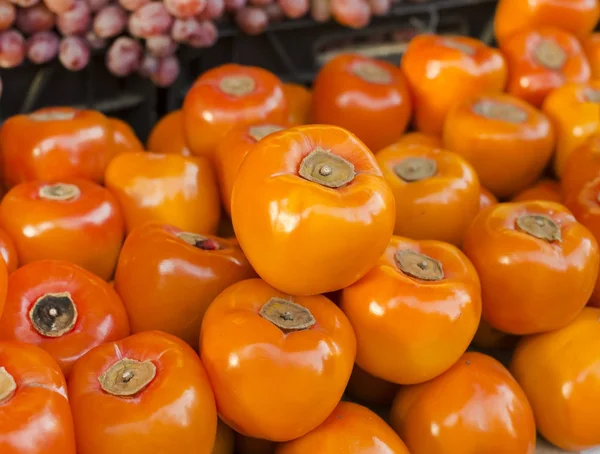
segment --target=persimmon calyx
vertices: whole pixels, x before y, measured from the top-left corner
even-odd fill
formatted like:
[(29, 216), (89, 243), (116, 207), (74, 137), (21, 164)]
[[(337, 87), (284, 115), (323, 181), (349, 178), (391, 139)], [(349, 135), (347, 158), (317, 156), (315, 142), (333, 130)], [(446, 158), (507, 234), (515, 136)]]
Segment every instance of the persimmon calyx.
[(276, 125), (264, 124), (266, 125), (258, 125), (250, 127), (248, 132), (250, 137), (257, 142), (268, 135), (285, 129), (280, 126)]
[(43, 199), (49, 200), (62, 201), (72, 200), (78, 198), (81, 193), (79, 187), (73, 184), (61, 183), (55, 183), (57, 184), (45, 185), (40, 188), (38, 192), (38, 196)]
[(526, 112), (520, 108), (514, 105), (508, 103), (489, 100), (480, 100), (473, 106), (473, 111), (478, 115), (489, 119), (503, 121), (511, 123), (522, 123), (526, 121), (528, 116)]
[(219, 89), (224, 93), (231, 96), (236, 96), (241, 97), (249, 94), (255, 90), (256, 84), (255, 80), (251, 77), (246, 75), (234, 75), (232, 76), (227, 76), (220, 80), (219, 85)]
[(600, 90), (598, 89), (592, 88), (588, 88), (584, 90), (584, 98), (586, 102), (596, 103), (600, 103)]
[(208, 238), (204, 236), (195, 233), (185, 232), (180, 232), (175, 235), (181, 239), (188, 244), (203, 250), (216, 250), (221, 248), (220, 244), (212, 238)]
[(282, 298), (274, 297), (268, 300), (260, 309), (259, 314), (264, 318), (285, 332), (298, 331), (307, 329), (315, 325), (316, 321), (314, 317), (308, 309), (291, 301)]
[(101, 388), (106, 392), (115, 396), (132, 396), (137, 394), (146, 388), (156, 376), (156, 367), (150, 360), (142, 361), (127, 358), (123, 358), (116, 362), (101, 375), (98, 378)]
[(443, 42), (443, 46), (457, 50), (469, 56), (475, 55), (475, 49), (474, 47), (451, 38), (445, 38)]
[(0, 367), (0, 404), (11, 398), (14, 394), (16, 390), (17, 386), (15, 381), (13, 377), (4, 367)]
[(426, 281), (438, 281), (444, 279), (444, 273), (442, 265), (439, 261), (429, 256), (410, 250), (400, 250), (395, 255), (396, 266), (405, 274), (411, 277)]
[(70, 292), (61, 292), (59, 293), (47, 293), (36, 300), (29, 312), (29, 318), (34, 329), (40, 334), (46, 337), (59, 337), (73, 330), (78, 318), (78, 313)]
[(327, 150), (317, 147), (302, 160), (298, 173), (302, 178), (329, 188), (339, 188), (351, 182), (355, 176), (355, 169), (353, 164), (349, 161)]
[(46, 111), (44, 112), (34, 112), (29, 114), (29, 118), (35, 121), (41, 122), (52, 121), (64, 121), (71, 120), (76, 116), (76, 111), (62, 112), (64, 111)]
[(390, 72), (377, 63), (369, 61), (362, 61), (355, 63), (352, 67), (352, 74), (369, 83), (383, 85), (390, 84), (392, 81), (392, 76)]
[(416, 182), (434, 176), (437, 172), (437, 164), (435, 160), (424, 157), (412, 157), (403, 160), (394, 167), (394, 171), (396, 175), (406, 182)]
[(558, 70), (563, 67), (567, 60), (567, 55), (564, 49), (552, 39), (543, 39), (535, 48), (533, 52), (534, 60), (540, 65), (552, 70)]
[(562, 239), (560, 227), (549, 217), (542, 214), (527, 214), (518, 217), (516, 220), (516, 225), (519, 230), (536, 238), (544, 240), (549, 242), (556, 241), (560, 242)]

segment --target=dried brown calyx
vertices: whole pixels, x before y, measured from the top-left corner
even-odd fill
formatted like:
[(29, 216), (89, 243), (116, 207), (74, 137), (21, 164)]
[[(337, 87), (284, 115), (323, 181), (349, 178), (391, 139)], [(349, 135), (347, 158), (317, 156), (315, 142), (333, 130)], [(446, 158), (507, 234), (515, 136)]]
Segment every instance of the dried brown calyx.
[(180, 232), (175, 235), (184, 241), (188, 244), (203, 250), (217, 250), (221, 248), (221, 245), (215, 240), (195, 233), (185, 232)]
[(302, 160), (298, 173), (302, 178), (329, 188), (339, 188), (351, 182), (355, 176), (355, 169), (353, 164), (345, 159), (326, 150), (317, 147)]
[(69, 291), (59, 293), (47, 293), (36, 300), (29, 312), (29, 318), (33, 327), (37, 332), (46, 337), (59, 337), (72, 331), (77, 321), (78, 315), (76, 306)]
[(416, 182), (434, 176), (437, 172), (437, 164), (434, 159), (423, 157), (412, 157), (403, 160), (394, 167), (394, 171), (396, 175), (406, 182)]
[(392, 82), (392, 76), (390, 72), (377, 63), (368, 61), (356, 62), (352, 67), (352, 74), (369, 83), (383, 85), (388, 84)]
[(562, 240), (560, 227), (548, 216), (540, 214), (529, 214), (520, 216), (516, 220), (516, 225), (519, 230), (536, 238), (551, 242), (556, 241), (560, 242)]
[(285, 332), (290, 332), (304, 330), (309, 328), (315, 325), (316, 321), (314, 317), (308, 309), (291, 301), (282, 298), (274, 297), (266, 302), (260, 309), (259, 314), (265, 319), (269, 321)]
[(235, 76), (228, 76), (223, 78), (219, 83), (219, 87), (222, 92), (228, 95), (241, 97), (249, 94), (254, 91), (256, 85), (255, 81), (252, 77), (245, 75), (239, 75)]
[(473, 111), (478, 115), (489, 119), (503, 121), (513, 123), (522, 123), (526, 121), (528, 117), (527, 112), (516, 106), (508, 103), (489, 100), (481, 100), (476, 103), (473, 108)]
[(281, 127), (282, 126), (265, 124), (266, 125), (261, 125), (253, 126), (249, 128), (249, 135), (257, 142), (268, 135), (273, 133), (285, 129)]
[(75, 200), (80, 196), (81, 192), (78, 186), (73, 184), (61, 183), (55, 183), (57, 184), (45, 185), (40, 188), (38, 192), (38, 196), (43, 199), (49, 200), (62, 201)]
[(15, 381), (13, 377), (4, 367), (0, 367), (0, 405), (10, 399), (14, 394), (16, 390), (17, 386)]
[(564, 49), (552, 39), (542, 39), (540, 43), (535, 48), (533, 52), (534, 60), (540, 65), (552, 70), (558, 70), (563, 67), (567, 60), (567, 55)]
[(150, 361), (140, 361), (124, 358), (115, 363), (98, 378), (101, 388), (106, 392), (115, 396), (134, 396), (146, 388), (156, 376), (156, 366)]
[(425, 281), (438, 281), (444, 279), (444, 274), (442, 264), (437, 260), (429, 256), (410, 250), (399, 250), (394, 257), (398, 268), (406, 275)]

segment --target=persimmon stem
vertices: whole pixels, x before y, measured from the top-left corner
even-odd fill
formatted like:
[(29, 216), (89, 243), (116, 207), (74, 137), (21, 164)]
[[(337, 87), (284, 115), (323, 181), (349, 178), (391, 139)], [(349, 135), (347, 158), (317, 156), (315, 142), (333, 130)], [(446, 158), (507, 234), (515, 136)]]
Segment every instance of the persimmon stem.
[(78, 318), (78, 313), (77, 308), (69, 292), (63, 292), (59, 293), (47, 293), (36, 300), (29, 312), (29, 318), (34, 329), (43, 336), (53, 338), (62, 336), (73, 330)]
[(285, 129), (280, 126), (276, 125), (264, 124), (266, 125), (261, 125), (253, 126), (249, 128), (249, 134), (255, 141), (259, 141), (268, 135)]
[(369, 61), (362, 61), (355, 63), (352, 67), (352, 74), (369, 83), (383, 85), (390, 84), (392, 81), (392, 76), (390, 72), (377, 63)]
[(528, 214), (520, 216), (516, 220), (516, 225), (519, 230), (536, 238), (544, 240), (548, 242), (558, 241), (559, 242), (562, 240), (560, 227), (549, 217), (547, 215), (539, 214)]
[(429, 256), (410, 250), (401, 250), (396, 253), (395, 257), (396, 265), (404, 274), (421, 280), (430, 281), (438, 281), (444, 279), (444, 272), (441, 262)]
[(187, 243), (191, 245), (200, 249), (207, 250), (217, 250), (221, 248), (220, 244), (215, 240), (198, 234), (187, 232), (180, 232), (175, 235)]
[(303, 178), (307, 180), (321, 185), (327, 187), (336, 189), (350, 183), (355, 178), (355, 169), (353, 164), (349, 161), (327, 150), (317, 147), (302, 160), (298, 173)]
[(0, 405), (10, 399), (14, 394), (16, 390), (17, 386), (15, 381), (13, 377), (4, 367), (0, 367)]
[(72, 200), (77, 198), (80, 196), (81, 192), (78, 186), (72, 184), (62, 183), (57, 183), (50, 185), (45, 185), (40, 188), (38, 192), (38, 196), (43, 199), (49, 200), (62, 201)]
[(285, 332), (304, 330), (314, 326), (316, 320), (309, 310), (303, 306), (282, 298), (274, 297), (266, 302), (260, 309), (259, 314), (264, 318)]
[(423, 157), (412, 157), (403, 160), (393, 168), (396, 175), (406, 182), (416, 182), (434, 176), (437, 172), (437, 164), (435, 160)]
[(251, 77), (246, 75), (238, 75), (234, 76), (228, 76), (223, 78), (219, 83), (219, 87), (221, 91), (228, 95), (241, 97), (250, 94), (255, 88), (256, 84), (255, 80)]
[(155, 377), (157, 372), (156, 366), (150, 360), (142, 361), (126, 358), (117, 361), (98, 378), (101, 388), (106, 392), (112, 395), (126, 397), (133, 396), (144, 390), (152, 381)]
[(475, 51), (474, 47), (451, 38), (446, 38), (443, 42), (444, 46), (457, 50), (469, 56), (475, 55)]
[(564, 66), (567, 60), (567, 54), (561, 46), (552, 39), (543, 39), (535, 48), (533, 52), (533, 57), (538, 64), (552, 70), (559, 70)]
[(528, 117), (527, 113), (525, 111), (518, 107), (508, 103), (489, 100), (484, 99), (478, 102), (474, 105), (473, 110), (477, 115), (494, 120), (505, 121), (511, 123), (522, 123), (526, 121)]

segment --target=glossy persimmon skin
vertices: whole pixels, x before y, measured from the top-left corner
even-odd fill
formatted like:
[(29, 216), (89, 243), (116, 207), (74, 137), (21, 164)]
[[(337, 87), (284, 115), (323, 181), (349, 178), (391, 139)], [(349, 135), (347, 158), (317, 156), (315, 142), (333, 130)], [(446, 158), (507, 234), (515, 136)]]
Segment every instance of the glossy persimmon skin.
[(314, 452), (325, 454), (352, 454), (372, 452), (379, 453), (410, 454), (404, 443), (400, 438), (377, 414), (365, 407), (351, 402), (340, 402), (328, 418), (318, 427), (304, 436), (292, 441), (278, 445), (275, 451), (276, 454), (303, 454)]
[[(333, 410), (341, 398), (351, 373), (356, 350), (356, 339), (348, 319), (336, 305), (321, 295), (294, 297), (274, 289), (258, 278), (235, 283), (219, 295), (208, 308), (203, 321), (200, 337), (200, 353), (213, 388), (219, 413), (224, 422), (238, 432), (251, 437), (275, 441), (288, 441), (304, 435), (322, 423)], [(312, 313), (317, 323), (307, 329), (287, 334), (259, 314), (260, 309), (274, 296), (300, 304)]]
[[(193, 452), (210, 454), (215, 442), (217, 417), (213, 394), (202, 363), (194, 351), (187, 344), (175, 337), (155, 330), (133, 335), (117, 342), (106, 343), (92, 350), (77, 362), (68, 381), (69, 398), (73, 413), (78, 454), (164, 454)], [(136, 395), (129, 397), (114, 396), (102, 390), (98, 377), (123, 357), (139, 361), (151, 361), (157, 369), (155, 378)]]
[[(23, 182), (35, 180), (57, 180), (69, 178), (80, 178), (102, 183), (105, 168), (116, 152), (113, 136), (113, 129), (109, 119), (99, 112), (91, 110), (80, 110), (69, 107), (52, 107), (41, 109), (29, 115), (17, 115), (9, 118), (3, 123), (0, 135), (0, 147), (2, 152), (3, 184), (8, 188)], [(44, 120), (46, 115), (64, 115), (63, 119)]]
[(543, 27), (548, 26), (563, 29), (574, 34), (579, 38), (584, 38), (594, 29), (600, 16), (600, 9), (597, 0), (539, 0), (534, 2), (526, 0), (500, 0), (494, 18), (494, 30), (497, 43), (501, 43), (511, 36), (520, 31), (534, 27)]
[(2, 402), (0, 409), (0, 422), (2, 426), (0, 433), (0, 453), (5, 454), (76, 454), (72, 415), (68, 400), (65, 380), (59, 368), (50, 355), (38, 347), (19, 342), (1, 341), (0, 346), (0, 363), (13, 378), (17, 386), (14, 394)]
[[(507, 92), (537, 107), (541, 107), (545, 99), (551, 91), (569, 82), (576, 83), (586, 83), (590, 78), (591, 72), (589, 64), (579, 42), (575, 36), (563, 30), (550, 27), (540, 27), (520, 31), (509, 38), (501, 45), (501, 49), (505, 56), (510, 71), (507, 87)], [(535, 58), (535, 50), (545, 39), (558, 45), (565, 54), (565, 61), (561, 68), (555, 69), (543, 65)]]
[[(402, 58), (401, 66), (413, 96), (414, 104), (414, 124), (420, 132), (441, 136), (446, 115), (452, 106), (466, 97), (479, 93), (503, 91), (507, 80), (507, 68), (502, 53), (473, 38), (460, 36), (447, 37), (430, 34), (423, 34), (412, 38)], [(435, 67), (436, 71), (428, 70)]]
[(594, 80), (600, 79), (600, 33), (592, 33), (580, 39), (581, 44), (590, 65), (591, 71), (591, 79)]
[[(64, 261), (42, 260), (25, 265), (9, 276), (5, 309), (0, 320), (0, 339), (18, 341), (38, 346), (50, 354), (60, 367), (64, 375), (68, 377), (73, 366), (77, 360), (90, 350), (100, 344), (121, 339), (129, 335), (129, 327), (127, 314), (120, 298), (110, 285), (97, 276), (76, 265)], [(48, 337), (41, 334), (34, 328), (29, 313), (37, 299), (48, 293), (64, 293), (70, 294), (78, 313), (77, 322), (71, 331), (59, 337)]]
[(560, 183), (554, 180), (548, 179), (542, 179), (532, 186), (518, 193), (512, 200), (514, 202), (518, 202), (539, 200), (559, 203), (563, 203), (560, 186)]
[(12, 239), (17, 250), (20, 266), (34, 261), (46, 259), (63, 260), (79, 265), (106, 280), (110, 279), (114, 271), (125, 233), (124, 222), (122, 211), (115, 197), (106, 189), (92, 182), (83, 180), (61, 180), (60, 183), (73, 184), (79, 188), (81, 195), (71, 200), (49, 200), (40, 198), (38, 191), (49, 183), (34, 181), (20, 184), (11, 189), (2, 200), (0, 204), (0, 224)]
[(221, 291), (238, 281), (254, 277), (255, 274), (235, 240), (209, 236), (205, 238), (217, 244), (220, 249), (208, 250), (189, 244), (177, 235), (182, 230), (165, 224), (149, 223), (134, 229), (127, 238), (120, 255), (115, 276), (115, 287), (126, 307), (133, 333), (151, 330), (158, 330), (172, 334), (184, 340), (194, 348), (197, 348), (202, 318), (208, 306)]
[(288, 123), (292, 125), (300, 125), (309, 123), (310, 109), (312, 94), (311, 90), (307, 89), (305, 86), (293, 83), (285, 83), (283, 86), (284, 97), (286, 98), (289, 110)]
[[(452, 245), (436, 241), (416, 241), (399, 237), (393, 237), (387, 249), (376, 265), (360, 280), (342, 291), (340, 307), (348, 317), (354, 329), (357, 339), (357, 351), (356, 364), (365, 371), (379, 378), (398, 384), (414, 384), (432, 379), (451, 367), (466, 350), (477, 329), (481, 315), (481, 288), (475, 269), (465, 255)], [(395, 258), (397, 253), (406, 250), (422, 254), (437, 260), (441, 265), (444, 274), (442, 280), (428, 281), (414, 277), (402, 271)], [(444, 343), (437, 342), (440, 333), (444, 333)]]
[(583, 144), (571, 153), (565, 163), (564, 170), (560, 182), (561, 194), (565, 200), (575, 195), (582, 189), (584, 185), (590, 182), (600, 175), (600, 134), (594, 134), (587, 139)]
[[(393, 145), (397, 146), (412, 145), (422, 145), (431, 147), (436, 148), (443, 148), (443, 143), (440, 137), (433, 135), (420, 132), (409, 132), (401, 136)], [(374, 150), (375, 154), (376, 153), (381, 150)]]
[(511, 371), (524, 390), (533, 409), (538, 430), (548, 441), (565, 450), (578, 452), (600, 446), (600, 434), (598, 430), (597, 410), (600, 397), (600, 372), (598, 368), (597, 346), (600, 342), (600, 308), (585, 308), (572, 323), (559, 330), (523, 338), (516, 348), (511, 365)]
[(502, 454), (534, 454), (536, 440), (535, 424), (532, 410), (523, 391), (507, 370), (496, 360), (480, 353), (467, 352), (448, 371), (426, 383), (401, 388), (392, 406), (390, 418), (391, 425), (405, 442), (411, 454), (479, 454), (483, 452)]
[[(331, 292), (348, 286), (365, 274), (384, 251), (392, 234), (395, 218), (395, 209), (393, 195), (379, 168), (373, 154), (353, 135), (340, 127), (321, 125), (308, 125), (295, 127), (269, 135), (256, 144), (240, 166), (232, 194), (232, 217), (235, 233), (245, 254), (259, 276), (276, 288), (294, 295), (311, 295)], [(299, 177), (298, 171), (302, 160), (317, 148), (327, 150), (353, 164), (355, 175), (352, 181), (336, 190)]]
[[(482, 184), (496, 196), (500, 198), (506, 198), (524, 189), (535, 182), (543, 172), (552, 155), (554, 144), (554, 134), (552, 124), (543, 113), (517, 98), (503, 94), (482, 94), (467, 98), (453, 108), (447, 116), (444, 128), (444, 147), (462, 156), (475, 168)], [(486, 116), (478, 112), (478, 107), (486, 105), (512, 109), (523, 117), (516, 121), (509, 119)]]
[(122, 153), (113, 159), (106, 171), (106, 187), (111, 191), (122, 207), (127, 232), (138, 226), (151, 221), (167, 223), (189, 232), (215, 234), (219, 222), (220, 212), (218, 189), (214, 173), (209, 162), (205, 158), (180, 156), (175, 154), (164, 154), (141, 152)]
[(116, 118), (108, 118), (113, 131), (113, 140), (115, 148), (114, 154), (131, 151), (145, 150), (142, 144), (131, 127), (125, 122)]
[[(503, 203), (486, 209), (477, 216), (467, 232), (463, 249), (477, 269), (482, 286), (483, 318), (498, 330), (511, 334), (532, 334), (560, 328), (572, 321), (586, 304), (594, 288), (599, 266), (598, 244), (589, 230), (577, 221), (570, 211), (562, 205), (552, 202), (530, 201), (517, 203)], [(542, 215), (553, 221), (560, 231), (561, 241), (537, 238), (517, 228), (517, 219), (523, 215)]]
[(16, 248), (12, 239), (5, 230), (0, 228), (0, 254), (4, 260), (5, 264), (6, 264), (8, 273), (12, 273), (14, 271), (18, 268), (18, 257), (17, 253)]
[[(186, 141), (193, 154), (211, 158), (217, 147), (228, 131), (234, 126), (259, 122), (278, 123), (286, 123), (289, 113), (282, 82), (273, 74), (261, 68), (234, 64), (225, 64), (205, 72), (197, 79), (188, 92), (184, 100), (182, 111)], [(248, 93), (241, 96), (230, 95), (219, 89), (224, 78), (241, 76), (251, 78), (254, 82), (254, 88)]]
[(484, 187), (480, 185), (480, 200), (479, 209), (480, 211), (490, 206), (494, 205), (498, 203), (498, 199), (488, 190)]
[(147, 145), (148, 150), (155, 153), (173, 154), (177, 154), (185, 156), (190, 156), (191, 152), (186, 142), (183, 121), (183, 114), (181, 108), (169, 113), (160, 119), (153, 127), (148, 138)]
[[(394, 144), (376, 153), (376, 159), (394, 195), (396, 210), (396, 218), (394, 234), (415, 239), (432, 239), (449, 242), (455, 245), (461, 245), (466, 230), (480, 209), (480, 185), (478, 176), (472, 166), (459, 155), (440, 148), (434, 148), (423, 145), (398, 145)], [(436, 162), (436, 174), (417, 181), (405, 181), (395, 170), (396, 166), (411, 158), (425, 158)]]
[[(313, 84), (313, 92), (311, 108), (311, 119), (314, 123), (338, 125), (356, 134), (374, 153), (400, 139), (409, 122), (412, 109), (412, 102), (404, 76), (399, 68), (387, 62), (356, 54), (343, 54), (329, 60), (319, 71)], [(388, 77), (379, 82), (370, 81), (359, 74), (361, 65), (376, 68)]]
[(390, 405), (392, 402), (399, 388), (399, 385), (381, 379), (367, 373), (355, 364), (349, 381), (346, 390), (347, 393), (358, 401), (367, 405), (371, 406)]

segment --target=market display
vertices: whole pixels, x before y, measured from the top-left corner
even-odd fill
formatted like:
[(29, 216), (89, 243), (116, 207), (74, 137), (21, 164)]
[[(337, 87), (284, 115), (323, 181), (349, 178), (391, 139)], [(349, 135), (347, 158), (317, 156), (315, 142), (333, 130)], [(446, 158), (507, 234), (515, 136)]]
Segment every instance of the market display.
[[(411, 40), (399, 65), (355, 53), (335, 56), (323, 65), (311, 87), (285, 83), (265, 69), (228, 63), (198, 75), (179, 108), (158, 120), (144, 145), (127, 123), (94, 110), (57, 106), (9, 117), (0, 128), (0, 454), (503, 454), (600, 453), (600, 433), (600, 35), (591, 34), (600, 16), (599, 0), (500, 0), (495, 27), (499, 49), (469, 37), (429, 34)], [(214, 20), (227, 10), (248, 32), (262, 31), (275, 7), (291, 18), (311, 13), (356, 27), (390, 8), (390, 1), (309, 1), (119, 0), (20, 0), (0, 3), (0, 66), (16, 66), (24, 56), (40, 63), (57, 55), (74, 66), (84, 61), (92, 41), (116, 38), (107, 53), (107, 63), (118, 76), (141, 70), (164, 86), (177, 69), (177, 45), (203, 46), (217, 38)]]

